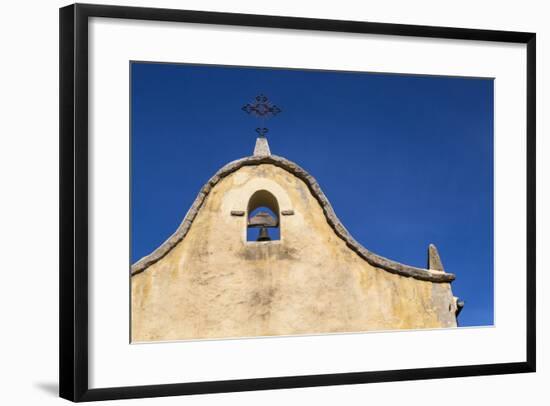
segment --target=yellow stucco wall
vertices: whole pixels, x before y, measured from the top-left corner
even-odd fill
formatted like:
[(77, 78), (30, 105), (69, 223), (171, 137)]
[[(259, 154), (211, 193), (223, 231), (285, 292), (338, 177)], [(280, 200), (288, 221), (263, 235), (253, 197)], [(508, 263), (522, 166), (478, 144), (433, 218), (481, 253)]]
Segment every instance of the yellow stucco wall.
[[(147, 341), (299, 334), (421, 328), (456, 327), (456, 307), (449, 283), (435, 283), (398, 275), (373, 267), (349, 248), (334, 232), (328, 223), (321, 207), (304, 182), (285, 170), (270, 164), (242, 167), (219, 181), (209, 193), (186, 236), (165, 256), (142, 272), (132, 276), (131, 325), (132, 341)], [(249, 197), (258, 190), (267, 190), (276, 197), (281, 211), (293, 210), (295, 215), (281, 216), (281, 240), (268, 242), (246, 242), (246, 216), (232, 216), (230, 211), (246, 211)]]

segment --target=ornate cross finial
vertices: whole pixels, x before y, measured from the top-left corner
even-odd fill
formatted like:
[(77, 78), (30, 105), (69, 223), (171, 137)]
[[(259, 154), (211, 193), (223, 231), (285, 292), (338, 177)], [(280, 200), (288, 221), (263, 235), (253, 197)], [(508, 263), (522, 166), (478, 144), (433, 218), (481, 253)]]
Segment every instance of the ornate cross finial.
[(261, 121), (261, 127), (256, 128), (256, 132), (258, 133), (260, 137), (265, 137), (265, 136), (269, 130), (264, 125), (264, 121), (269, 118), (273, 117), (283, 111), (277, 106), (271, 103), (267, 96), (261, 94), (256, 96), (253, 102), (245, 105), (242, 108), (243, 111), (260, 119)]

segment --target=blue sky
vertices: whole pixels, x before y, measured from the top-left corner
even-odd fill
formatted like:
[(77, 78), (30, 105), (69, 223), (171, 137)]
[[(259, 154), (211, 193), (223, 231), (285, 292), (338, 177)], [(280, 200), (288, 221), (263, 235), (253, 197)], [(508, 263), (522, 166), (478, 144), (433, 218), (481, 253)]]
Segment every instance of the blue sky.
[(356, 240), (375, 253), (410, 265), (426, 267), (428, 243), (436, 244), (447, 272), (456, 273), (457, 279), (452, 285), (453, 293), (467, 303), (458, 320), (461, 326), (493, 325), (493, 79), (361, 73), (142, 63), (131, 63), (132, 233), (131, 258), (133, 262), (150, 253), (175, 231), (204, 183), (221, 167), (230, 161), (252, 154), (258, 122), (240, 109), (262, 92), (284, 111), (267, 122), (271, 153), (294, 161), (316, 178), (340, 219)]

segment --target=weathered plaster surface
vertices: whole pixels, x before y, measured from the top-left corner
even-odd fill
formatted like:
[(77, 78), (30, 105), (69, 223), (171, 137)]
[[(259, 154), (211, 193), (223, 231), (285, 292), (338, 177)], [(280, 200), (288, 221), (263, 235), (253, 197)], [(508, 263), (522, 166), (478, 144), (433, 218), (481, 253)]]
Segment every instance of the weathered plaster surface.
[(322, 208), (327, 221), (337, 235), (353, 250), (372, 265), (400, 275), (411, 277), (422, 280), (437, 282), (450, 282), (455, 279), (455, 275), (436, 270), (418, 268), (396, 262), (378, 255), (369, 251), (354, 239), (339, 220), (334, 212), (330, 203), (313, 177), (295, 163), (278, 156), (256, 154), (255, 148), (255, 155), (231, 162), (219, 170), (203, 187), (180, 225), (174, 234), (152, 253), (132, 265), (132, 275), (138, 274), (163, 257), (181, 241), (187, 234), (197, 214), (211, 191), (222, 179), (243, 167), (265, 164), (271, 164), (287, 171), (304, 182), (313, 196), (318, 202)]
[[(401, 273), (375, 266), (336, 231), (310, 183), (271, 161), (274, 157), (262, 157), (265, 161), (239, 166), (213, 182), (194, 213), (182, 236), (173, 235), (174, 242), (152, 260), (148, 256), (133, 266), (132, 287), (132, 341), (170, 340), (319, 333), (398, 329), (456, 327), (456, 305), (451, 291), (449, 273), (413, 268), (430, 275), (442, 275), (447, 278), (415, 278), (415, 274)], [(249, 197), (258, 190), (267, 190), (277, 198), (280, 211), (292, 210), (294, 215), (280, 216), (281, 240), (268, 242), (246, 242), (246, 216), (234, 216), (231, 212), (246, 211)]]

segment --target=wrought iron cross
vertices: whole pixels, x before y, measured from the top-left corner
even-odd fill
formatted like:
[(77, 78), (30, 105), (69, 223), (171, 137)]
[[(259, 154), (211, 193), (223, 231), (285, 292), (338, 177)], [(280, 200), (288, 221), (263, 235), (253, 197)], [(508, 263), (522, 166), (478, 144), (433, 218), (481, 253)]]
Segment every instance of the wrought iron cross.
[(265, 136), (269, 130), (264, 125), (265, 120), (275, 116), (283, 111), (277, 106), (271, 103), (267, 96), (261, 94), (256, 96), (253, 102), (247, 104), (242, 107), (242, 110), (251, 115), (255, 116), (261, 120), (261, 127), (256, 128), (256, 132), (258, 133), (260, 137), (265, 137)]

